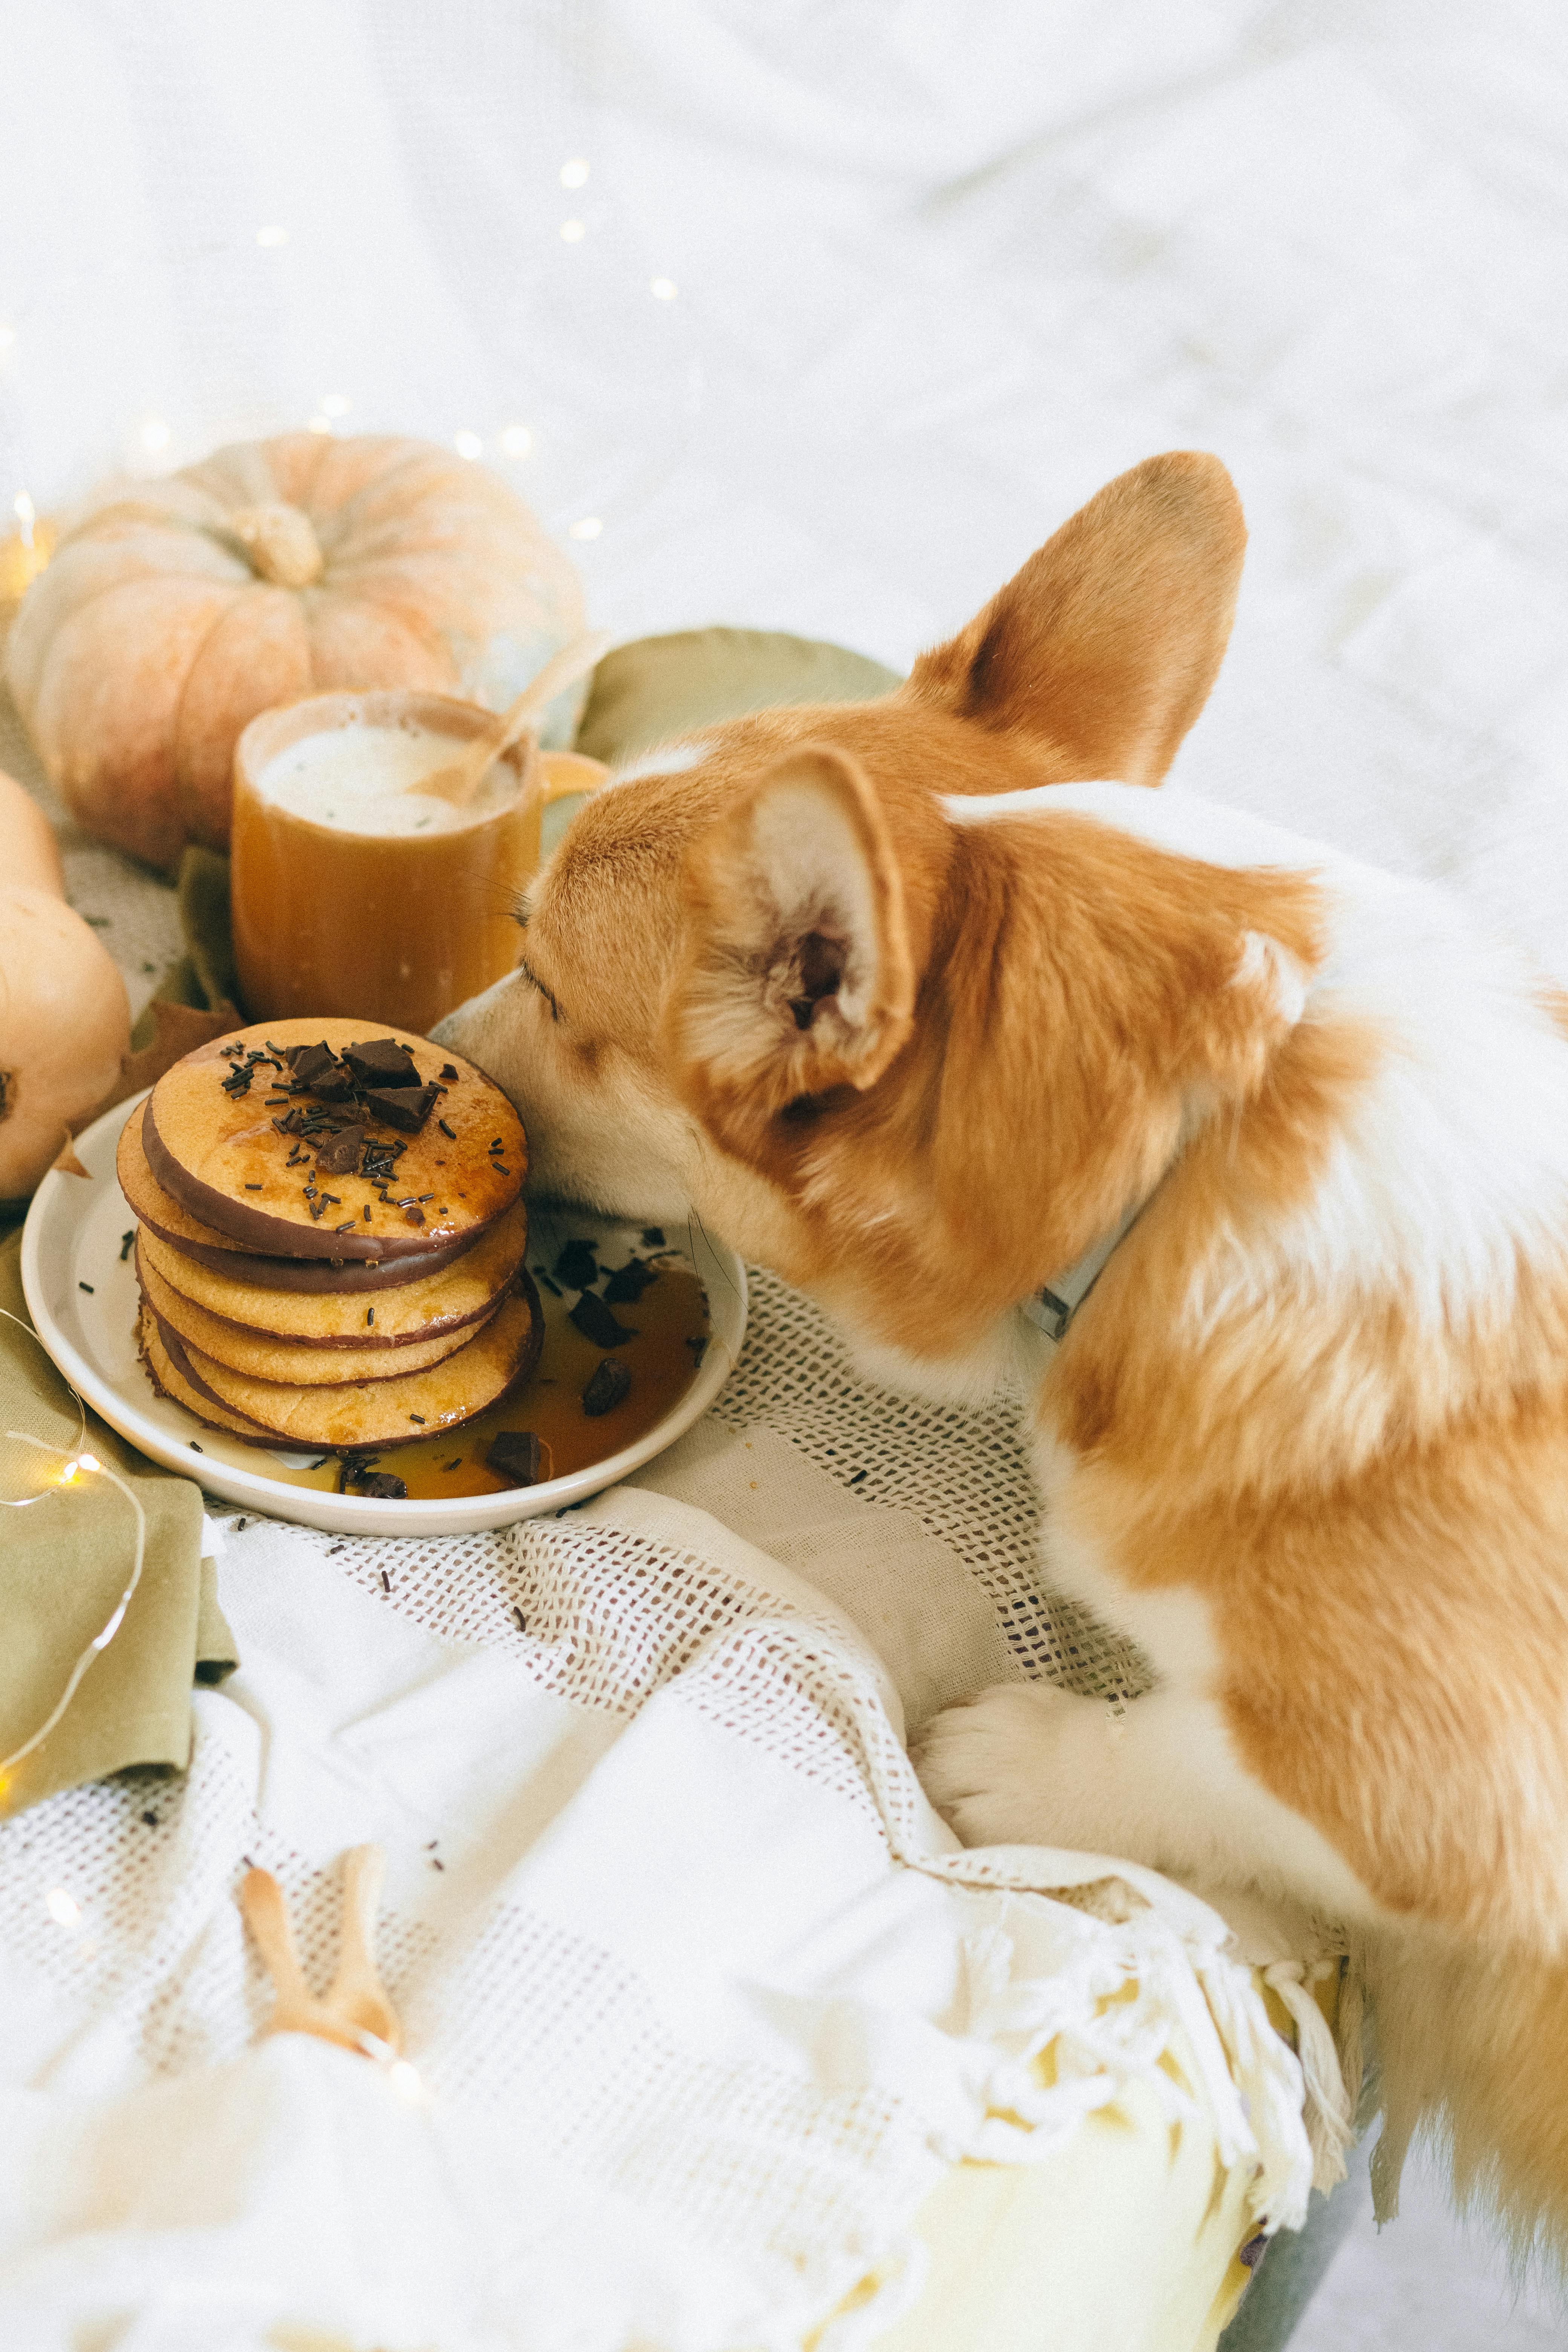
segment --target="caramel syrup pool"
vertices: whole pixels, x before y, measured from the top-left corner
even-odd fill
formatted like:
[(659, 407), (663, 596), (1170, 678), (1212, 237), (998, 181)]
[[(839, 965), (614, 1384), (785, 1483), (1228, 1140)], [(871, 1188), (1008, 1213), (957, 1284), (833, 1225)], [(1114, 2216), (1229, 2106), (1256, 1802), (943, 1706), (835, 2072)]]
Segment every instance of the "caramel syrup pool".
[[(404, 1479), (409, 1499), (438, 1499), (526, 1490), (484, 1465), (488, 1447), (501, 1432), (531, 1431), (550, 1451), (542, 1475), (554, 1478), (591, 1465), (637, 1441), (666, 1415), (690, 1386), (709, 1339), (710, 1321), (703, 1285), (682, 1256), (640, 1239), (635, 1228), (618, 1227), (612, 1237), (599, 1219), (542, 1214), (532, 1222), (527, 1262), (539, 1290), (546, 1327), (541, 1358), (530, 1378), (473, 1420), (434, 1438), (384, 1449), (368, 1456), (370, 1465)], [(609, 1311), (634, 1336), (605, 1351), (583, 1336), (568, 1318), (579, 1293), (563, 1286), (550, 1286), (555, 1260), (564, 1244), (580, 1236), (599, 1252), (600, 1280), (636, 1253), (656, 1274), (637, 1302), (616, 1304)], [(584, 1413), (582, 1392), (607, 1353), (626, 1365), (633, 1378), (622, 1403), (596, 1418)], [(272, 1454), (266, 1475), (296, 1486), (335, 1492), (341, 1466), (335, 1454), (315, 1467), (289, 1466), (289, 1455)]]

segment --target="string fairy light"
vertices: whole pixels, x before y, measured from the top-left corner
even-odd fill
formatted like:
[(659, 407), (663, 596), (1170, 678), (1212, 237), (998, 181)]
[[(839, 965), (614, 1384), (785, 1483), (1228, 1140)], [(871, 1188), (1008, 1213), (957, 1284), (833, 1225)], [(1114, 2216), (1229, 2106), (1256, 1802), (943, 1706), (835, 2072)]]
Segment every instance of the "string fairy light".
[(362, 2054), (369, 2058), (383, 2070), (393, 2091), (408, 2104), (425, 2104), (428, 2096), (421, 2077), (412, 2063), (401, 2056), (394, 2046), (364, 2027), (357, 2024), (351, 2028)]
[[(86, 1447), (87, 1423), (85, 1402), (73, 1387), (69, 1390), (79, 1410), (79, 1428), (75, 1444), (68, 1448), (14, 1429), (3, 1433), (7, 1439), (59, 1460), (63, 1468), (35, 1495), (20, 1497), (0, 1497), (0, 1507), (25, 1509), (49, 1499), (57, 1492), (76, 1486), (84, 1476), (106, 1478), (128, 1501), (135, 1518), (135, 1537), (131, 1573), (107, 1622), (76, 1658), (59, 1698), (43, 1723), (24, 1743), (0, 1760), (0, 1799), (4, 1799), (14, 1768), (42, 1745), (60, 1722), (94, 1660), (107, 1649), (120, 1630), (142, 1576), (146, 1538), (146, 1519), (143, 1507), (130, 1484)], [(33, 1327), (2, 1307), (0, 1316), (43, 1345)]]

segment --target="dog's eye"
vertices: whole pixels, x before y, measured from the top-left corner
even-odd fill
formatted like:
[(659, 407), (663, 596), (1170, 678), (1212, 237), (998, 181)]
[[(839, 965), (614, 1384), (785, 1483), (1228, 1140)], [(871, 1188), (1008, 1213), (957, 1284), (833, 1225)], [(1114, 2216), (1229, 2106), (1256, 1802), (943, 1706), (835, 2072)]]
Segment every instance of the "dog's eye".
[(532, 970), (525, 959), (520, 959), (519, 968), (522, 974), (549, 1004), (553, 1021), (560, 1022), (563, 1017), (561, 1008), (553, 993)]

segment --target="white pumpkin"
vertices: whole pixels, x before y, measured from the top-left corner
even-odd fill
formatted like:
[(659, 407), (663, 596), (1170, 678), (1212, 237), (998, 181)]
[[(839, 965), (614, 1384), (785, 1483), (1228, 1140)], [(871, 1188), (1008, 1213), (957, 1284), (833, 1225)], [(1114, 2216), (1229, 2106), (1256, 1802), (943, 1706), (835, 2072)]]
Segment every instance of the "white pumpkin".
[(131, 1019), (124, 981), (94, 931), (64, 901), (60, 857), (47, 819), (20, 784), (0, 772), (0, 824), (6, 845), (7, 878), (0, 887), (0, 1199), (17, 1199), (30, 1192), (53, 1162), (68, 1135), (106, 1097), (118, 1081), (130, 1042)]

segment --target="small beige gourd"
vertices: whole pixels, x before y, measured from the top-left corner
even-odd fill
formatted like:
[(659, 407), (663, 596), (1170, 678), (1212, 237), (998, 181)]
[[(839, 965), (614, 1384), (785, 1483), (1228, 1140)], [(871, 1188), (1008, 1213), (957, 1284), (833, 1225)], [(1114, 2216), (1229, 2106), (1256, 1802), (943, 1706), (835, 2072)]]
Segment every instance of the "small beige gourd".
[(65, 903), (63, 870), (53, 832), (41, 810), (19, 783), (0, 772), (0, 839), (5, 845), (5, 878), (0, 883), (0, 1199), (18, 1199), (33, 1191), (74, 1129), (113, 1088), (130, 1044), (131, 1018), (124, 981), (95, 932)]

